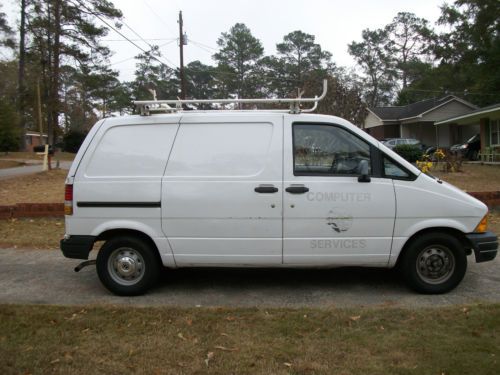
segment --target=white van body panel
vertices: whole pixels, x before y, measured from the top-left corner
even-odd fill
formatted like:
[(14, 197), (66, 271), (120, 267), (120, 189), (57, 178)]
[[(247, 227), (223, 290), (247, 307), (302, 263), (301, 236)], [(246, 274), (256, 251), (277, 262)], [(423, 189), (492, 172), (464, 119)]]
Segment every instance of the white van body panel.
[(136, 230), (147, 235), (155, 242), (165, 265), (174, 266), (172, 251), (161, 229), (161, 181), (178, 126), (180, 116), (170, 116), (162, 120), (155, 118), (148, 119), (138, 116), (131, 116), (126, 118), (111, 118), (93, 128), (87, 139), (91, 137), (92, 142), (85, 147), (85, 143), (81, 146), (82, 155), (78, 155), (73, 164), (79, 166), (74, 172), (73, 182), (74, 186), (74, 213), (67, 224), (67, 233), (97, 236), (109, 230), (120, 229)]
[[(67, 183), (73, 183), (73, 215), (66, 217), (66, 234), (97, 236), (112, 229), (128, 229), (142, 232), (155, 242), (164, 265), (170, 267), (199, 266), (269, 266), (273, 267), (334, 266), (354, 265), (392, 267), (409, 238), (419, 231), (435, 227), (455, 229), (463, 233), (471, 233), (488, 210), (483, 203), (447, 183), (441, 183), (421, 173), (417, 168), (352, 124), (338, 117), (308, 114), (297, 115), (257, 111), (227, 112), (204, 112), (110, 118), (98, 122), (92, 129), (79, 150), (68, 174)], [(359, 183), (356, 176), (302, 176), (294, 174), (294, 156), (292, 126), (294, 122), (338, 125), (380, 150), (416, 176), (414, 181), (372, 177), (369, 183)], [(289, 194), (284, 189), (297, 183), (309, 187), (309, 194)], [(335, 232), (327, 221), (348, 218), (348, 229)], [(275, 193), (256, 193), (254, 188), (271, 185), (279, 190)]]
[[(162, 185), (162, 227), (172, 246), (177, 265), (182, 266), (217, 265), (249, 265), (256, 264), (270, 266), (282, 263), (282, 157), (282, 114), (273, 114), (248, 113), (244, 118), (230, 114), (216, 114), (209, 116), (198, 114), (185, 114), (182, 118), (178, 134), (166, 170)], [(273, 185), (279, 192), (268, 194), (257, 194), (254, 189), (261, 185)]]

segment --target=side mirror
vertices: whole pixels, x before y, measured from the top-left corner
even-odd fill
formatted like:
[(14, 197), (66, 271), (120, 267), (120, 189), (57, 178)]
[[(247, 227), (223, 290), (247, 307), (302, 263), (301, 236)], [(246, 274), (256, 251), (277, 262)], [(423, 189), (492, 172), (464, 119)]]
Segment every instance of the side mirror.
[(371, 179), (369, 175), (369, 165), (367, 160), (361, 160), (359, 163), (359, 171), (360, 175), (358, 178), (358, 182), (366, 183), (371, 181)]

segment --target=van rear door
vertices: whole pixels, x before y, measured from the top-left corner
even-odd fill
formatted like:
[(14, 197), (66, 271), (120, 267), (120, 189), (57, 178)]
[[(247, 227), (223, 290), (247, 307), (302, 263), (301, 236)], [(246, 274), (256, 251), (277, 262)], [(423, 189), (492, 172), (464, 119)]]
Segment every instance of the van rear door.
[(198, 113), (183, 115), (162, 183), (162, 227), (171, 244), (177, 266), (198, 265), (269, 265), (282, 263), (282, 140), (283, 114), (222, 114), (218, 115)]

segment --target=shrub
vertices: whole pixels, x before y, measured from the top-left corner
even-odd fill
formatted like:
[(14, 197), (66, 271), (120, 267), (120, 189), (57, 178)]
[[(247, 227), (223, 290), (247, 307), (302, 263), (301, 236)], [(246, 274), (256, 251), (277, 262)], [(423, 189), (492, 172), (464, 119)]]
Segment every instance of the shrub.
[(82, 132), (74, 131), (70, 131), (65, 135), (64, 136), (63, 141), (64, 147), (64, 151), (72, 153), (77, 153), (79, 149), (85, 138), (86, 134)]
[(394, 147), (393, 151), (397, 153), (405, 159), (410, 162), (413, 163), (422, 158), (423, 153), (419, 145), (410, 145), (406, 144), (408, 145), (399, 145), (395, 147)]
[(20, 132), (18, 127), (19, 125), (18, 118), (14, 107), (10, 105), (6, 102), (4, 100), (0, 100), (0, 151), (4, 152), (15, 151), (19, 150)]

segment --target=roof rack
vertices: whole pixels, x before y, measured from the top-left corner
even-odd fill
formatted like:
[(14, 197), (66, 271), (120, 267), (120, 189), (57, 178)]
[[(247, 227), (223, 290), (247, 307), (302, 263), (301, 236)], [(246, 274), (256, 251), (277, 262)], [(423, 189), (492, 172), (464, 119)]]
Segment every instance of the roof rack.
[[(156, 113), (161, 113), (178, 112), (183, 110), (182, 106), (189, 104), (238, 104), (242, 103), (253, 104), (267, 104), (271, 103), (282, 104), (290, 104), (289, 110), (269, 110), (267, 111), (282, 112), (287, 112), (295, 114), (303, 112), (313, 112), (317, 107), (318, 102), (326, 96), (327, 90), (327, 81), (326, 78), (323, 82), (323, 91), (320, 97), (316, 96), (313, 98), (302, 98), (299, 94), (299, 98), (282, 98), (260, 99), (214, 99), (162, 100), (147, 100), (133, 101), (134, 105), (138, 108), (141, 115), (146, 116)], [(314, 103), (313, 108), (301, 109), (300, 106), (303, 103)]]

